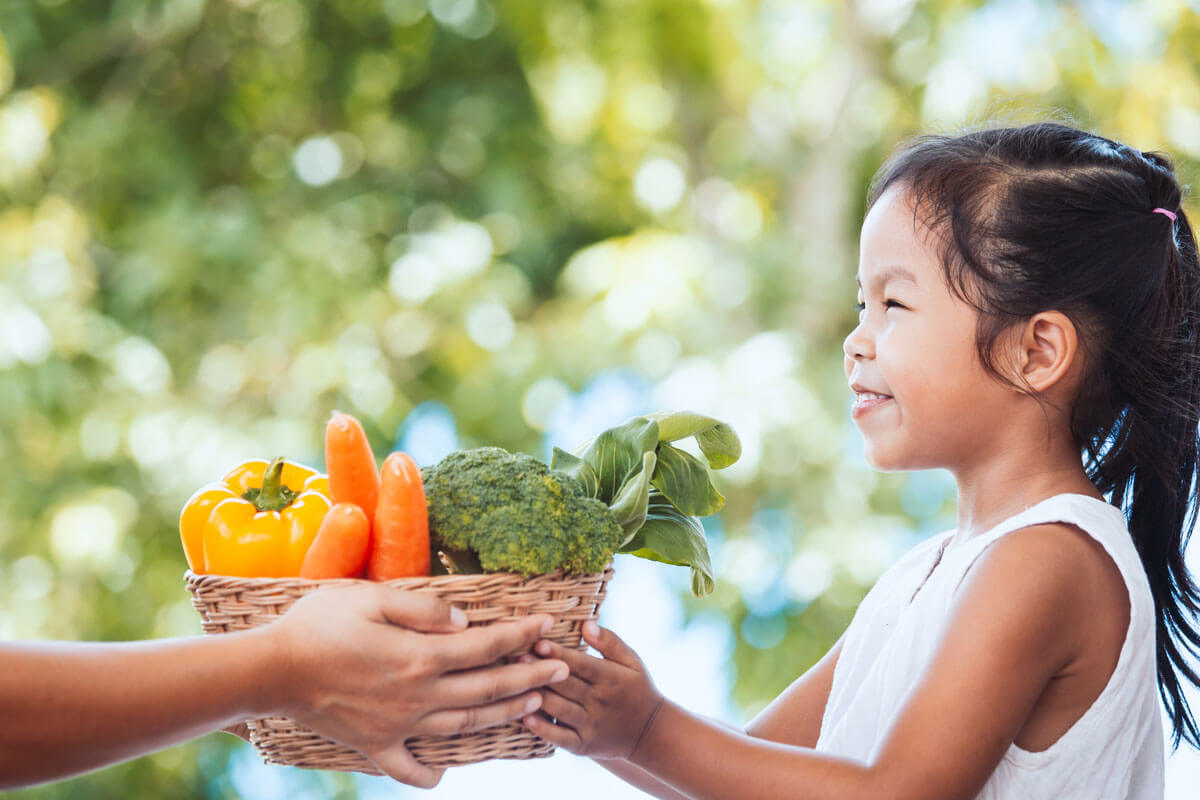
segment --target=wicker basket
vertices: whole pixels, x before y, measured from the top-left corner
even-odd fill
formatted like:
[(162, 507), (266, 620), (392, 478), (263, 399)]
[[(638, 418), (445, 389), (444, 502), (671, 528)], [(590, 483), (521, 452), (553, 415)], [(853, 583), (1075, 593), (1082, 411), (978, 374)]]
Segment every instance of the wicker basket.
[[(581, 631), (584, 622), (596, 617), (613, 572), (611, 561), (603, 572), (590, 574), (553, 573), (531, 577), (508, 573), (438, 576), (392, 580), (387, 585), (436, 595), (464, 611), (471, 626), (484, 626), (540, 613), (552, 616), (556, 622), (545, 638), (578, 650), (586, 650)], [(363, 582), (355, 579), (311, 580), (296, 578), (241, 578), (188, 572), (184, 575), (194, 606), (202, 617), (204, 633), (214, 634), (243, 630), (267, 624), (283, 614), (298, 598), (319, 588)], [(518, 720), (474, 732), (442, 736), (416, 736), (406, 742), (417, 761), (434, 768), (464, 765), (497, 758), (522, 759), (549, 757), (556, 748), (531, 732)], [(250, 739), (266, 763), (380, 775), (380, 771), (358, 751), (328, 739), (286, 718), (274, 717), (247, 721)], [(513, 663), (523, 654), (515, 652), (496, 663)]]

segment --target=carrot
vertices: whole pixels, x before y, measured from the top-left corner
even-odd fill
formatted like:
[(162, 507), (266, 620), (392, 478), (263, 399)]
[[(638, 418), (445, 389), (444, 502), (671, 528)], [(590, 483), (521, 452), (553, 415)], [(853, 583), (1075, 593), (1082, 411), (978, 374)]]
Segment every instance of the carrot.
[(359, 577), (366, 564), (370, 541), (370, 527), (367, 515), (357, 505), (350, 503), (338, 503), (327, 512), (305, 557), (300, 572), (300, 577), (314, 579)]
[(379, 492), (380, 478), (375, 459), (364, 431), (358, 420), (351, 415), (335, 411), (325, 427), (325, 452), (332, 503), (353, 503), (364, 511), (369, 523), (373, 518)]
[(430, 560), (427, 510), (420, 471), (413, 459), (405, 452), (394, 452), (385, 459), (381, 472), (380, 493), (375, 512), (372, 540), (367, 567), (367, 577), (372, 580), (390, 580), (395, 578), (425, 576), (430, 574)]

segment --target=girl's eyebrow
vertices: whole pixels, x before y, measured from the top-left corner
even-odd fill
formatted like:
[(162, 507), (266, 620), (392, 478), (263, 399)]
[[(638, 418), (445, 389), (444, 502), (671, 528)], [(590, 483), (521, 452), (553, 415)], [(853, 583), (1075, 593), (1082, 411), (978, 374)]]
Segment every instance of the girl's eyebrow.
[[(872, 285), (877, 290), (885, 286), (892, 281), (911, 283), (915, 287), (919, 288), (919, 284), (914, 274), (905, 267), (897, 265), (893, 265), (883, 269), (881, 272), (872, 279)], [(856, 274), (856, 283), (861, 291), (862, 285), (861, 280)]]

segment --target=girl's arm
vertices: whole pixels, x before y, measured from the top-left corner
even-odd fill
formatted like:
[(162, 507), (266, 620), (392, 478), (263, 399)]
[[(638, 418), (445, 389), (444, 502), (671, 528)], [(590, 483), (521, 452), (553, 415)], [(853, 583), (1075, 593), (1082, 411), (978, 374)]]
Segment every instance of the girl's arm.
[(67, 777), (155, 751), (252, 717), (283, 715), (363, 752), (383, 771), (400, 781), (427, 787), (437, 784), (442, 773), (417, 763), (402, 743), (410, 736), (473, 730), (520, 717), (539, 696), (529, 690), (546, 684), (565, 663), (521, 664), (470, 670), (532, 646), (553, 621), (547, 616), (469, 630), (453, 620), (451, 607), (436, 598), (386, 587), (360, 587), (321, 590), (301, 599), (280, 620), (253, 630), (221, 635), (133, 643), (3, 643), (0, 652), (0, 790)]
[[(595, 762), (626, 782), (661, 800), (691, 800), (686, 796), (645, 770), (622, 758), (595, 758)], [(708, 717), (707, 719), (715, 724), (724, 726), (741, 734), (743, 730), (716, 718)]]
[(596, 763), (600, 765), (627, 783), (660, 800), (692, 800), (688, 796), (681, 793), (653, 775), (624, 759), (618, 758), (609, 759), (601, 758), (595, 758)]
[(1089, 545), (1066, 524), (1036, 525), (1011, 533), (988, 548), (965, 577), (934, 656), (886, 734), (877, 758), (870, 764), (744, 735), (686, 712), (658, 694), (636, 655), (610, 631), (597, 631), (585, 625), (585, 638), (606, 657), (601, 660), (541, 642), (536, 651), (562, 658), (572, 667), (572, 677), (545, 694), (544, 712), (560, 721), (555, 725), (535, 714), (525, 721), (539, 735), (574, 752), (595, 757), (623, 757), (691, 799), (745, 798), (933, 800), (976, 796), (1018, 734), (1048, 682), (1083, 651), (1081, 633), (1098, 600), (1078, 565), (1089, 556)]

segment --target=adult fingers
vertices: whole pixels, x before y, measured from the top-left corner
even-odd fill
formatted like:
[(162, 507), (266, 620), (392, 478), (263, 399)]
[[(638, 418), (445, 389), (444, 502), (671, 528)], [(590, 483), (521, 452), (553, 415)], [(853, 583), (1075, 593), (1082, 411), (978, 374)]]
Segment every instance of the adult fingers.
[(443, 673), (489, 665), (508, 655), (529, 650), (535, 641), (552, 627), (553, 620), (549, 615), (537, 614), (518, 621), (501, 623), (467, 630), (452, 636), (431, 639), (428, 643), (431, 656)]
[(588, 683), (594, 683), (599, 679), (601, 660), (574, 649), (568, 648), (549, 640), (539, 640), (533, 649), (536, 654), (545, 658), (552, 658), (562, 660), (568, 665), (571, 675), (579, 678)]
[(544, 691), (542, 695), (541, 713), (556, 720), (560, 724), (564, 724), (578, 731), (587, 720), (587, 714), (583, 707), (577, 703), (570, 700), (554, 691)]
[(443, 675), (433, 687), (435, 694), (431, 699), (431, 705), (440, 708), (464, 708), (488, 704), (521, 694), (536, 688), (563, 681), (569, 676), (567, 664), (557, 660), (541, 660), (528, 663), (519, 663), (473, 670)]
[(606, 660), (611, 660), (631, 668), (640, 669), (642, 665), (640, 659), (632, 649), (612, 631), (601, 627), (590, 620), (584, 623), (582, 630), (584, 641), (603, 655)]
[(444, 770), (431, 768), (418, 762), (402, 742), (368, 755), (369, 760), (383, 772), (399, 782), (419, 788), (430, 789), (436, 786), (441, 780)]
[(532, 713), (540, 707), (542, 699), (538, 693), (533, 692), (488, 705), (469, 708), (441, 710), (431, 713), (415, 724), (414, 729), (417, 733), (433, 735), (446, 735), (474, 731), (511, 721)]
[(380, 615), (388, 623), (421, 632), (438, 633), (450, 633), (464, 630), (468, 626), (465, 613), (433, 595), (386, 586), (368, 587), (375, 591)]

